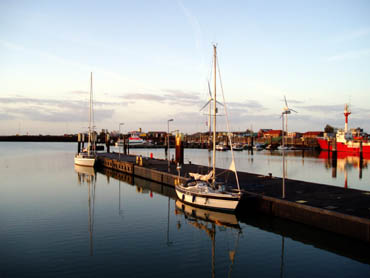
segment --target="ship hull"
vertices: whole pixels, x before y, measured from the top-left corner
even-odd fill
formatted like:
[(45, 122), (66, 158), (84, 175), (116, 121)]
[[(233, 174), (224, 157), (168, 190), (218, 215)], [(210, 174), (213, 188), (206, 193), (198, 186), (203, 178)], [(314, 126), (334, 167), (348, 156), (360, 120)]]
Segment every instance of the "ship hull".
[[(361, 143), (358, 141), (351, 141), (351, 140), (345, 143), (341, 142), (337, 142), (336, 145), (336, 150), (339, 152), (343, 152), (360, 153), (361, 151)], [(327, 150), (332, 151), (333, 149), (333, 145), (329, 144), (327, 140), (323, 138), (319, 138), (318, 141), (319, 145), (322, 150)], [(370, 153), (370, 143), (366, 142), (362, 142), (362, 152), (365, 153)]]

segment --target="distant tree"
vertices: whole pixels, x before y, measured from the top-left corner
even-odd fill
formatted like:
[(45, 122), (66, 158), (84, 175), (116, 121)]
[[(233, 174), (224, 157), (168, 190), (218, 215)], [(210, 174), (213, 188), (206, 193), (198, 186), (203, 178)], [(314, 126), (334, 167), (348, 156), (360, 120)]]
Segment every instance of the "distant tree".
[(334, 133), (334, 127), (330, 126), (332, 125), (327, 124), (324, 129), (324, 132), (327, 133)]

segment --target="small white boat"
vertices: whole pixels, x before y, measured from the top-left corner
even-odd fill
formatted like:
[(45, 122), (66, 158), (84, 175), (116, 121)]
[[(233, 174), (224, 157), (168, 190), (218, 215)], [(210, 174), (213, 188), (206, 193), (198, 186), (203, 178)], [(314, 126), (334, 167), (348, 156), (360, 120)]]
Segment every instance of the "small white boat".
[(264, 145), (262, 144), (257, 143), (253, 148), (254, 150), (259, 151), (264, 150)]
[(94, 167), (96, 159), (96, 156), (91, 154), (89, 155), (88, 153), (82, 152), (77, 154), (76, 153), (74, 160), (75, 165), (83, 166)]
[(233, 144), (232, 149), (235, 151), (243, 151), (244, 150), (244, 146), (241, 144)]
[(221, 144), (216, 145), (216, 150), (219, 151), (227, 151), (229, 149), (225, 144), (219, 143)]
[(278, 148), (276, 149), (281, 150), (285, 150), (283, 151), (288, 150), (292, 150), (292, 148), (287, 146), (280, 146), (282, 145), (278, 146)]
[(143, 140), (143, 139), (136, 135), (132, 135), (129, 139), (128, 142), (130, 146), (134, 146), (143, 145), (147, 144), (147, 141)]
[(88, 145), (85, 151), (76, 154), (74, 158), (74, 163), (77, 165), (83, 166), (94, 167), (96, 159), (95, 149), (91, 147), (95, 145), (95, 143), (92, 139), (93, 132), (92, 123), (91, 125), (92, 117), (92, 108), (93, 104), (92, 87), (92, 74), (91, 72), (90, 89), (90, 95), (89, 116), (89, 122), (88, 141)]

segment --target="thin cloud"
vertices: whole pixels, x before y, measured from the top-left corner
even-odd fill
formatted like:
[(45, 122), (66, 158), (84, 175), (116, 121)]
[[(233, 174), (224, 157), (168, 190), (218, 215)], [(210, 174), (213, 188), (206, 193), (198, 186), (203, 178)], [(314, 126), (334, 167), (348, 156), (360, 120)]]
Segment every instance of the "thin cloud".
[(162, 90), (167, 93), (164, 96), (169, 103), (172, 104), (191, 105), (195, 105), (199, 106), (201, 101), (200, 94), (195, 92), (186, 92), (181, 90), (173, 89), (164, 89), (166, 90)]
[[(9, 108), (5, 109), (5, 114), (9, 118), (2, 118), (0, 113), (0, 119), (3, 120), (20, 118), (27, 119), (34, 121), (49, 122), (87, 122), (88, 118), (88, 109), (81, 109), (78, 111), (72, 108), (67, 108), (63, 110), (58, 110), (54, 108), (47, 108), (41, 109), (37, 106), (30, 106), (19, 109), (17, 108)], [(112, 118), (114, 111), (113, 109), (94, 109), (94, 117), (98, 122), (102, 121), (107, 120)]]
[[(63, 107), (77, 108), (76, 109), (83, 107), (81, 106), (86, 106), (87, 101), (77, 100), (68, 100), (46, 99), (30, 98), (24, 97), (4, 97), (0, 98), (0, 104), (13, 104), (36, 105), (45, 106), (49, 105)], [(108, 102), (98, 101), (94, 101), (94, 106), (115, 106), (120, 105), (125, 103)]]
[(367, 28), (363, 28), (351, 31), (340, 35), (335, 38), (334, 37), (334, 42), (338, 43), (345, 42), (358, 39), (364, 37), (369, 36), (370, 34), (370, 29), (368, 26)]
[(181, 9), (185, 17), (186, 17), (190, 24), (194, 32), (196, 47), (201, 56), (201, 62), (200, 67), (205, 68), (205, 60), (203, 54), (202, 56), (203, 50), (202, 52), (203, 48), (202, 37), (203, 37), (201, 27), (196, 17), (191, 14), (190, 10), (186, 8), (182, 1), (178, 0), (177, 3), (178, 5)]
[(141, 101), (139, 100), (150, 101), (162, 102), (166, 99), (162, 96), (152, 94), (144, 93), (131, 93), (123, 96), (124, 99), (132, 102)]
[(229, 107), (231, 109), (244, 109), (259, 110), (263, 110), (265, 109), (263, 105), (259, 102), (254, 100), (247, 100), (249, 101), (237, 102), (227, 102), (227, 107)]
[(336, 55), (331, 56), (327, 58), (329, 62), (341, 61), (346, 60), (357, 59), (370, 56), (370, 49), (363, 49), (359, 50), (354, 50), (343, 53)]
[(14, 116), (9, 114), (9, 113), (4, 112), (0, 112), (0, 120), (11, 120), (15, 118)]
[(71, 91), (70, 93), (76, 95), (87, 95), (90, 93), (88, 91), (76, 90), (75, 91)]
[(199, 93), (193, 92), (185, 92), (181, 90), (173, 89), (164, 89), (162, 95), (157, 94), (145, 93), (132, 93), (124, 95), (123, 98), (131, 103), (135, 103), (138, 101), (144, 101), (155, 102), (166, 103), (176, 105), (176, 104), (181, 105), (194, 105), (199, 106), (201, 101)]
[(344, 105), (309, 105), (303, 106), (296, 106), (299, 107), (301, 109), (306, 110), (310, 112), (318, 112), (325, 113), (338, 112), (342, 112), (344, 109)]
[[(291, 104), (301, 104), (305, 102), (299, 100), (291, 99), (287, 97), (286, 98), (286, 99), (288, 103), (288, 105)], [(285, 99), (283, 98), (282, 99), (278, 99), (285, 104)]]

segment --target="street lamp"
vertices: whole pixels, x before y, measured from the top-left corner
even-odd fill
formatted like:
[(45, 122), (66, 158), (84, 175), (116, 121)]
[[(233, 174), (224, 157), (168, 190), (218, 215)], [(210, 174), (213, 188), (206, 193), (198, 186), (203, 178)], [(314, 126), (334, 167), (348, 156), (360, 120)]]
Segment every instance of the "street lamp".
[(167, 122), (168, 126), (167, 141), (168, 155), (167, 154), (168, 165), (168, 169), (170, 166), (169, 158), (170, 156), (170, 147), (169, 138), (170, 140), (169, 135), (169, 123), (175, 120), (173, 119), (169, 119)]
[(119, 138), (118, 142), (119, 152), (119, 161), (120, 159), (120, 142), (121, 144), (120, 139), (121, 132), (120, 129), (121, 125), (124, 125), (124, 123), (119, 123)]

